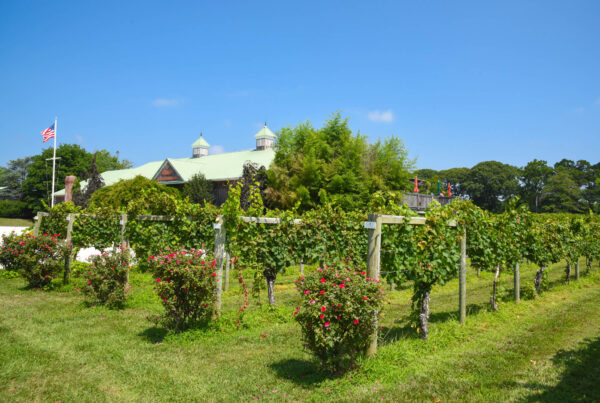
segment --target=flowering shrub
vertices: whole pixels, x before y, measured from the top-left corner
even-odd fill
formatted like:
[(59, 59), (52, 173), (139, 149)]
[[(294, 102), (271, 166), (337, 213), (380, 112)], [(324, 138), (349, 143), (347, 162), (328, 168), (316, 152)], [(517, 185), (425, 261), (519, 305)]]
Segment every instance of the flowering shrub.
[(41, 288), (49, 284), (53, 279), (59, 275), (64, 266), (64, 259), (65, 253), (70, 253), (70, 245), (64, 246), (62, 243), (58, 242), (57, 235), (50, 236), (46, 234), (36, 237), (30, 234), (20, 235), (13, 234), (7, 236), (3, 236), (3, 243), (0, 249), (0, 262), (6, 270), (16, 271), (26, 279), (30, 287), (35, 288)]
[(87, 283), (83, 290), (85, 295), (94, 303), (105, 305), (114, 308), (122, 306), (126, 299), (126, 295), (128, 284), (128, 272), (130, 268), (131, 256), (129, 249), (115, 248), (108, 252), (92, 257), (90, 266), (86, 275)]
[(350, 269), (339, 269), (325, 267), (298, 279), (297, 286), (300, 296), (300, 302), (293, 314), (301, 327), (305, 345), (318, 357), (325, 368), (332, 371), (353, 367), (357, 357), (362, 354), (370, 343), (370, 337), (376, 325), (375, 314), (381, 311), (383, 304), (383, 292), (379, 282), (368, 278), (365, 271), (358, 272)]
[(148, 262), (155, 278), (155, 290), (160, 297), (165, 310), (163, 317), (163, 324), (169, 328), (180, 330), (187, 327), (204, 324), (212, 318), (214, 309), (214, 303), (216, 299), (216, 262), (208, 257), (203, 250), (191, 250), (166, 253), (162, 255), (149, 257)]

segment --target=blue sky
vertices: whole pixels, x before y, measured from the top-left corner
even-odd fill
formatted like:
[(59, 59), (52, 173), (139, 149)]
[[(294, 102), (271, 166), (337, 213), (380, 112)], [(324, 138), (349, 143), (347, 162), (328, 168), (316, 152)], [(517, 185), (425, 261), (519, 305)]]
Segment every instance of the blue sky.
[(520, 166), (537, 157), (553, 163), (563, 158), (600, 162), (600, 1), (366, 1), (274, 2), (250, 1), (228, 2), (202, 1), (3, 1), (0, 9), (0, 166), (12, 159), (39, 153), (43, 147), (40, 134), (58, 114), (58, 142), (77, 143), (89, 150), (105, 148), (138, 165), (168, 157), (191, 157), (191, 146), (201, 131), (214, 150), (235, 151), (254, 147), (253, 135), (266, 120), (272, 130), (309, 120), (319, 128), (331, 113), (341, 110), (353, 129), (373, 140), (393, 135), (402, 138), (419, 168), (446, 169), (492, 159)]

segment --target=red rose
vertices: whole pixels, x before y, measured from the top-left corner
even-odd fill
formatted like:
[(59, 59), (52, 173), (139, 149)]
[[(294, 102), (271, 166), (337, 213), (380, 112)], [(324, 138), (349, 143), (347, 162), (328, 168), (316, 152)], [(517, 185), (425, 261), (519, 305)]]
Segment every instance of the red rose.
[(326, 307), (324, 306), (322, 306), (321, 309), (322, 312), (325, 312), (326, 311)]
[(324, 294), (325, 292), (325, 290), (321, 290), (320, 293), (320, 294)]
[(359, 319), (354, 319), (354, 324), (356, 324), (354, 325), (359, 324)]
[(320, 282), (323, 283), (327, 282), (326, 281), (326, 279), (325, 278), (321, 278)]
[(318, 317), (320, 317), (320, 319), (324, 319), (324, 314), (322, 314)]
[(327, 328), (330, 324), (329, 320), (328, 322), (326, 322), (324, 323), (324, 327), (326, 327)]

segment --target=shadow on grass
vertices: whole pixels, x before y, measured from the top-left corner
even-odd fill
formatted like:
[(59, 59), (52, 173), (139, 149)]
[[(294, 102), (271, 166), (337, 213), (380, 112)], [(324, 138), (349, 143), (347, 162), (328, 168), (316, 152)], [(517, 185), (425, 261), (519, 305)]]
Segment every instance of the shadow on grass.
[(154, 326), (147, 329), (137, 334), (144, 338), (148, 341), (154, 344), (162, 343), (164, 339), (168, 333), (167, 329), (160, 327)]
[[(383, 326), (379, 332), (380, 338), (379, 343), (382, 345), (390, 344), (400, 339), (415, 339), (420, 337), (417, 331), (417, 326), (416, 317), (412, 322), (410, 316), (397, 320), (396, 323), (407, 322), (404, 326)], [(442, 323), (451, 320), (459, 320), (458, 312), (454, 311), (431, 313), (429, 319), (429, 323)], [(467, 315), (473, 315), (487, 308), (487, 304), (469, 304), (467, 307)]]
[(300, 386), (307, 387), (317, 384), (327, 379), (331, 379), (340, 377), (344, 374), (327, 374), (323, 372), (316, 362), (307, 360), (293, 359), (286, 359), (268, 365), (273, 370), (274, 370), (278, 377), (291, 381)]
[(600, 402), (600, 389), (598, 381), (600, 377), (600, 336), (593, 339), (586, 338), (576, 349), (567, 351), (563, 350), (559, 351), (552, 359), (553, 364), (564, 368), (561, 379), (555, 386), (546, 386), (538, 384), (527, 384), (528, 388), (540, 391), (523, 401), (532, 402)]

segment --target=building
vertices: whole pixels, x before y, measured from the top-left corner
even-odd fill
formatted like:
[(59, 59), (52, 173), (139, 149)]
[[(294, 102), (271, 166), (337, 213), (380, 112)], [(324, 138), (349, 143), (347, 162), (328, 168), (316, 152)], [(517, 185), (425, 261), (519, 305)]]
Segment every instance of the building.
[[(254, 137), (257, 143), (255, 149), (210, 155), (208, 153), (210, 146), (202, 135), (192, 144), (192, 156), (185, 158), (167, 158), (161, 161), (149, 162), (138, 167), (120, 170), (108, 171), (101, 174), (106, 186), (109, 186), (121, 180), (131, 179), (139, 175), (159, 182), (166, 185), (181, 187), (196, 174), (202, 174), (214, 184), (213, 190), (216, 204), (220, 205), (226, 200), (229, 186), (242, 177), (243, 167), (247, 161), (268, 168), (275, 156), (274, 147), (276, 137), (266, 124)], [(55, 192), (56, 202), (64, 201), (65, 189)], [(80, 184), (85, 187), (85, 181)]]

